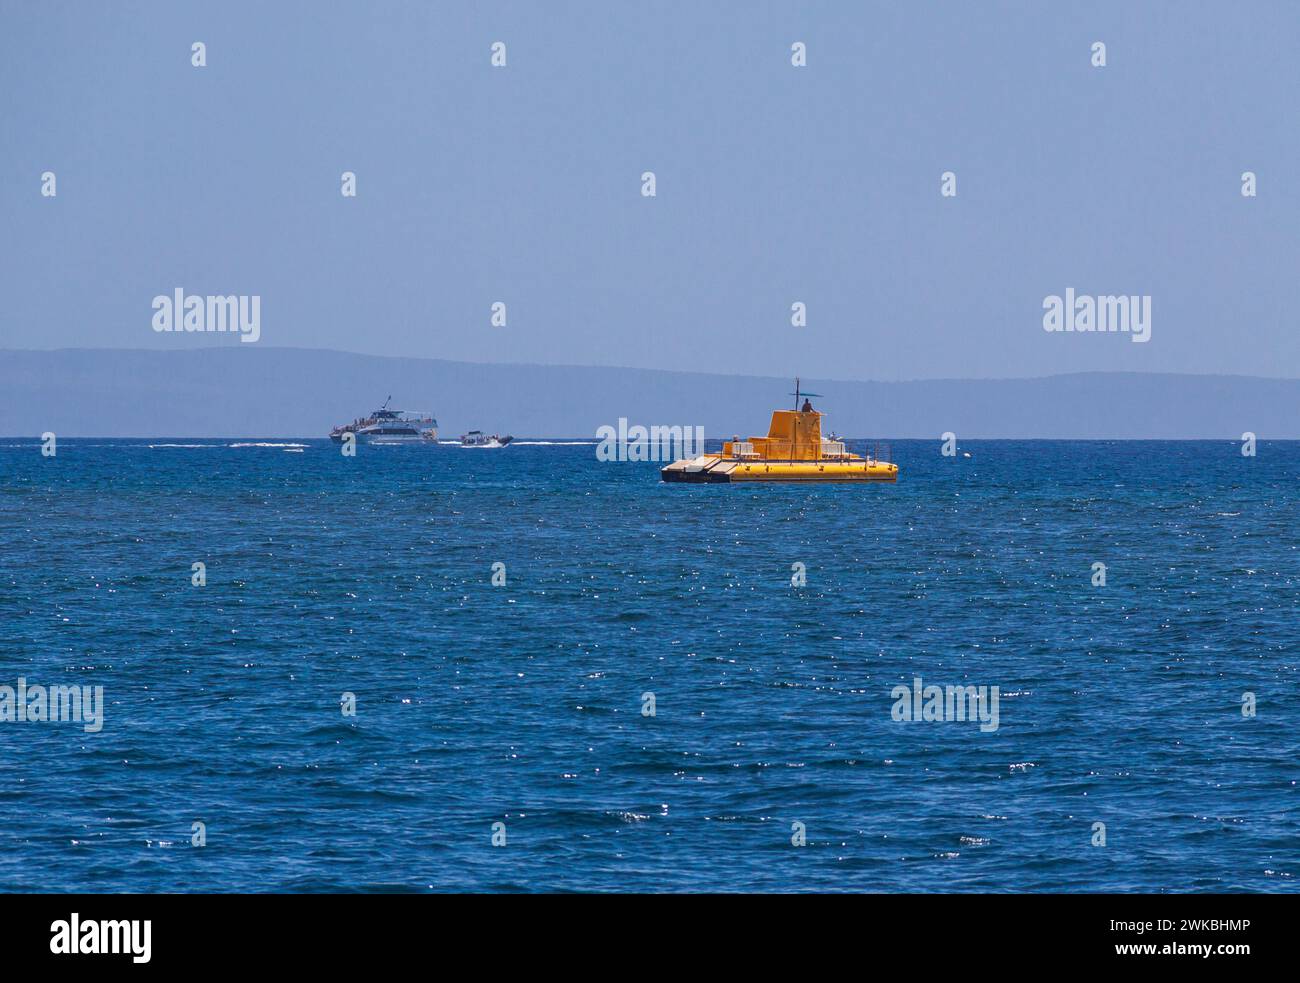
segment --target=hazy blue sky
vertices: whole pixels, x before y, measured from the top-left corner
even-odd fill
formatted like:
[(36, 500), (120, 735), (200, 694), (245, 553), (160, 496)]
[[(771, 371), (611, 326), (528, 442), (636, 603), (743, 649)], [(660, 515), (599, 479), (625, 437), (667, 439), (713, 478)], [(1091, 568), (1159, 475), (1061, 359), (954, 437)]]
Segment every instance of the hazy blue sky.
[[(231, 3), (0, 3), (0, 347), (172, 347), (234, 341), (228, 337), (154, 334), (151, 298), (170, 292), (260, 294), (263, 344), (488, 361), (572, 363), (872, 379), (1022, 376), (1095, 368), (1300, 376), (1300, 122), (1300, 3), (886, 3)], [(1042, 300), (1065, 291), (1152, 295), (1152, 340), (1043, 332)], [(489, 305), (507, 302), (509, 327), (489, 327)], [(808, 328), (790, 327), (791, 302), (808, 304)], [(1258, 198), (1242, 198), (1240, 174), (1258, 173)], [(939, 196), (942, 171), (957, 173), (957, 198)], [(508, 67), (489, 65), (491, 42), (507, 43)], [(340, 196), (342, 171), (358, 174), (358, 197)], [(808, 67), (790, 66), (792, 42), (808, 44)], [(656, 172), (658, 197), (641, 197), (640, 174)], [(207, 68), (190, 66), (191, 42), (207, 44)], [(44, 170), (57, 173), (58, 197), (40, 196)], [(1090, 66), (1090, 45), (1107, 44), (1107, 67)]]

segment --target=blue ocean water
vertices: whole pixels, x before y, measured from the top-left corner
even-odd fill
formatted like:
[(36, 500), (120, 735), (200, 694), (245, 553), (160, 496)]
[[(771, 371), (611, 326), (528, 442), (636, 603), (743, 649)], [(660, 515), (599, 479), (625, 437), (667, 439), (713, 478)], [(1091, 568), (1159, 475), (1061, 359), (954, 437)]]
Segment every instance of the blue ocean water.
[[(106, 705), (102, 732), (71, 722), (0, 721), (0, 889), (11, 891), (689, 891), (1289, 891), (1299, 878), (1300, 443), (1266, 442), (1248, 459), (1234, 442), (969, 442), (945, 459), (937, 441), (894, 443), (897, 486), (691, 486), (660, 483), (655, 464), (597, 462), (593, 446), (516, 445), (503, 450), (362, 447), (348, 460), (326, 441), (60, 440), (56, 458), (43, 458), (34, 439), (0, 445), (0, 685), (103, 685)], [(999, 686), (999, 729), (964, 721), (895, 721), (893, 687), (928, 684)], [(191, 586), (193, 562), (206, 563), (207, 586)], [(341, 714), (342, 693), (356, 693), (356, 717)], [(206, 847), (191, 847), (193, 823), (205, 823)], [(806, 565), (806, 587), (791, 586), (794, 563)], [(1092, 585), (1094, 562), (1106, 564), (1106, 586)], [(492, 586), (493, 563), (505, 564), (506, 586)]]

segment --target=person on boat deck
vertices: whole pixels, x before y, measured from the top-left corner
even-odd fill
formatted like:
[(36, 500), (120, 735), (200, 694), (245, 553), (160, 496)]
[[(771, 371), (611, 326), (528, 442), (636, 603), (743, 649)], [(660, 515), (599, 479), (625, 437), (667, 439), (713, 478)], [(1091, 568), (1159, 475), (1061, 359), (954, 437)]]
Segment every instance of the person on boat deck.
[(812, 412), (812, 407), (809, 399), (805, 398), (805, 401), (801, 410), (801, 412)]

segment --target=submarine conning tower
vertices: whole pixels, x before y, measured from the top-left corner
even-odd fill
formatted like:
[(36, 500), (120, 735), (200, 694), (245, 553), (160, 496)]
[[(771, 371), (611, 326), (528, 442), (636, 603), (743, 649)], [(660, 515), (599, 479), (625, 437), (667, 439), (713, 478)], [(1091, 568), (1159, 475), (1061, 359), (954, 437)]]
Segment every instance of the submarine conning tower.
[(722, 452), (725, 457), (753, 457), (770, 460), (794, 460), (798, 461), (819, 460), (824, 456), (821, 428), (821, 413), (815, 410), (779, 410), (773, 411), (767, 437), (752, 437), (747, 441), (725, 441)]

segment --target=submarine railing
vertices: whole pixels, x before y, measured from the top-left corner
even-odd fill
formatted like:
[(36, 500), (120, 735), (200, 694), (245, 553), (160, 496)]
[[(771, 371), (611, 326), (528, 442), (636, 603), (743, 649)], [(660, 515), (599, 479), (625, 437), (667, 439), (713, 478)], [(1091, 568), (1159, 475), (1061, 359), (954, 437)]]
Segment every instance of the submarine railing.
[[(820, 459), (832, 459), (852, 453), (859, 454), (870, 462), (890, 462), (891, 446), (887, 441), (831, 440), (823, 438), (818, 448)], [(787, 460), (808, 460), (806, 453), (814, 445), (804, 444), (805, 454), (797, 458), (793, 456), (794, 441), (768, 438), (764, 443), (763, 458), (774, 461)], [(741, 459), (760, 456), (755, 451), (752, 441), (730, 441), (732, 457)]]

